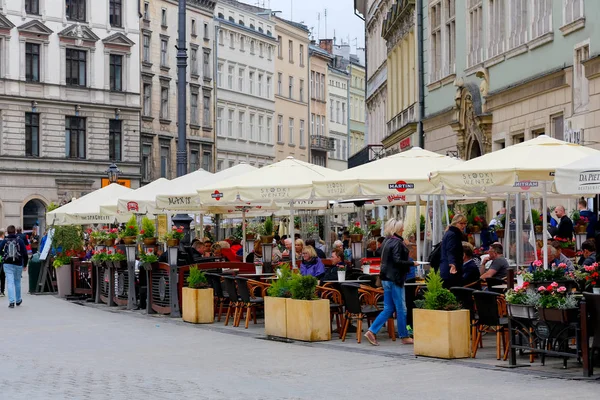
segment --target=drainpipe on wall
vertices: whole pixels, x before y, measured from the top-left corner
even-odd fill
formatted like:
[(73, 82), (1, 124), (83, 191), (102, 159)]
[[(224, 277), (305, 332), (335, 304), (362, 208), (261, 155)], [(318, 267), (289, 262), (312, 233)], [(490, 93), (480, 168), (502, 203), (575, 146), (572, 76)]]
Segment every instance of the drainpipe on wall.
[(350, 151), (351, 150), (350, 145), (351, 140), (350, 138), (352, 134), (350, 127), (350, 108), (351, 104), (350, 91), (350, 87), (352, 80), (352, 64), (349, 64), (349, 71), (347, 87), (347, 107), (346, 105), (347, 113), (347, 141), (346, 145), (347, 149), (346, 158), (347, 169), (348, 167), (348, 160), (351, 156)]
[(423, 127), (423, 121), (425, 117), (425, 106), (424, 99), (425, 101), (424, 71), (423, 42), (424, 38), (423, 25), (423, 5), (422, 0), (417, 0), (416, 4), (417, 10), (417, 33), (418, 47), (417, 51), (418, 55), (418, 76), (419, 98), (418, 102), (419, 108), (418, 131), (419, 146), (424, 149), (425, 147), (425, 141)]
[(306, 80), (308, 88), (307, 89), (308, 96), (307, 100), (308, 110), (307, 121), (309, 135), (308, 133), (307, 137), (308, 161), (310, 163), (312, 163), (312, 144), (311, 138), (313, 134), (312, 130), (311, 119), (311, 107), (312, 91), (312, 87), (310, 79), (311, 57), (310, 44), (311, 44), (309, 40), (307, 51), (308, 49), (307, 55), (308, 53), (307, 60), (307, 76)]
[(217, 171), (217, 120), (218, 100), (217, 96), (218, 88), (218, 81), (217, 83), (218, 75), (218, 30), (220, 25), (213, 19), (215, 24), (214, 28), (213, 49), (213, 119), (213, 172), (216, 173)]

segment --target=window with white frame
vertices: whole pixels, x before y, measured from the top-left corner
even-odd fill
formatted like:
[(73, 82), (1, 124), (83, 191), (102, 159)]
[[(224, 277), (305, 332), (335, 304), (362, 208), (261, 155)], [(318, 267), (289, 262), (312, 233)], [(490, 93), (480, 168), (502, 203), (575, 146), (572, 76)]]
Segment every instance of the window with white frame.
[(263, 74), (259, 73), (258, 76), (258, 88), (257, 93), (258, 91), (258, 96), (261, 97), (263, 96)]
[(161, 50), (160, 66), (163, 67), (167, 67), (168, 65), (168, 39), (166, 38), (161, 38)]
[(262, 143), (263, 142), (264, 126), (264, 116), (260, 115), (259, 114), (258, 121), (258, 141)]
[(306, 146), (305, 145), (305, 121), (302, 119), (301, 118), (299, 125), (299, 145), (302, 147)]
[(229, 137), (233, 137), (233, 124), (234, 114), (234, 110), (230, 109), (228, 111), (227, 130), (227, 136)]
[(191, 110), (190, 115), (190, 123), (193, 125), (199, 125), (199, 120), (198, 99), (198, 93), (191, 93), (190, 96), (190, 106)]
[(267, 117), (266, 138), (268, 144), (272, 142), (272, 119), (271, 117)]
[(277, 94), (281, 96), (282, 94), (282, 73), (278, 73), (278, 77), (277, 86), (278, 84), (277, 90)]
[(228, 66), (228, 89), (233, 89), (233, 80), (234, 70), (234, 66)]
[(521, 0), (510, 0), (509, 9), (509, 32), (508, 45), (510, 50), (526, 43), (528, 38), (528, 31), (529, 21), (528, 17), (529, 13), (528, 3)]
[(320, 130), (320, 126), (321, 116), (319, 115), (315, 115), (315, 120), (316, 135), (319, 135), (321, 133)]
[[(169, 119), (169, 88), (168, 86), (161, 86), (161, 93), (160, 114), (160, 119), (167, 120)], [(165, 85), (168, 85), (168, 83), (165, 83)]]
[(304, 100), (304, 80), (302, 79), (300, 79), (299, 84), (299, 99), (302, 103)]
[(289, 118), (289, 122), (288, 126), (289, 130), (289, 144), (294, 144), (294, 118)]
[(506, 0), (488, 0), (489, 18), (488, 44), (487, 53), (488, 59), (505, 52), (506, 32), (505, 28), (506, 12), (505, 8)]
[(346, 117), (346, 103), (342, 102), (341, 107), (342, 105), (342, 119), (341, 123), (344, 125), (346, 125), (347, 118)]
[(222, 87), (223, 73), (223, 63), (218, 63), (217, 70), (217, 81), (218, 87)]
[(340, 101), (336, 101), (336, 117), (335, 121), (336, 123), (340, 123)]
[(575, 21), (576, 21), (584, 16), (584, 0), (564, 0), (563, 25), (566, 25)]
[(235, 37), (234, 33), (230, 33), (229, 38), (229, 44), (231, 49), (235, 48), (234, 47), (235, 41)]
[(468, 50), (467, 63), (468, 67), (476, 65), (483, 61), (483, 31), (482, 27), (483, 21), (482, 0), (468, 0), (469, 7), (468, 12)]
[(238, 132), (239, 138), (244, 138), (244, 134), (245, 116), (245, 112), (243, 111), (239, 111), (238, 114)]
[(243, 68), (239, 68), (238, 73), (238, 91), (243, 92), (244, 90), (244, 83), (245, 69)]
[(225, 136), (225, 134), (223, 130), (223, 116), (224, 110), (222, 107), (218, 107), (217, 110), (217, 134), (220, 136)]
[(246, 36), (242, 35), (240, 37), (240, 51), (244, 52), (245, 50), (245, 37)]
[(321, 119), (321, 131), (324, 136), (325, 134), (325, 116), (322, 116)]
[(445, 8), (444, 12), (446, 17), (445, 20), (445, 37), (444, 41), (445, 45), (444, 66), (445, 75), (450, 75), (455, 73), (456, 43), (456, 35), (455, 12), (455, 0), (445, 0)]
[(267, 76), (266, 81), (266, 96), (269, 98), (271, 98), (272, 88), (272, 80), (271, 76)]
[(534, 39), (552, 31), (552, 0), (533, 0), (532, 3), (533, 7), (532, 12), (533, 19), (532, 32), (532, 39)]
[(144, 83), (143, 86), (143, 116), (147, 117), (151, 117), (152, 115), (151, 99), (152, 85), (149, 83)]
[(442, 78), (443, 69), (442, 68), (442, 32), (441, 28), (442, 24), (442, 2), (438, 2), (430, 6), (429, 10), (430, 30), (430, 52), (431, 56), (430, 71), (430, 82), (434, 82)]
[(333, 122), (334, 122), (334, 102), (331, 98), (330, 100), (330, 111), (329, 109), (330, 121)]
[(254, 55), (255, 45), (255, 44), (254, 40), (251, 40), (250, 43), (250, 52), (253, 56)]
[(143, 35), (143, 54), (142, 61), (148, 63), (150, 62), (150, 52), (151, 40), (151, 36), (148, 32)]
[(255, 119), (255, 115), (254, 113), (250, 113), (249, 118), (249, 128), (248, 132), (249, 140), (254, 140), (254, 131)]
[(311, 71), (310, 78), (310, 95), (312, 99), (316, 98), (315, 85), (315, 71)]
[(251, 71), (249, 73), (249, 94), (254, 94), (255, 76), (255, 72)]
[(279, 143), (283, 143), (283, 117), (282, 115), (278, 115), (277, 120), (277, 142)]
[(573, 112), (577, 113), (582, 111), (586, 111), (589, 101), (589, 87), (588, 80), (585, 76), (585, 69), (583, 62), (589, 58), (589, 44), (585, 44), (575, 49), (575, 55), (573, 71)]
[(302, 68), (304, 65), (304, 45), (300, 44), (299, 47), (299, 63)]
[(264, 57), (264, 46), (262, 42), (260, 42), (259, 45), (259, 57)]
[(319, 99), (321, 100), (325, 100), (325, 85), (324, 87), (325, 79), (325, 75), (323, 74), (319, 74), (320, 76), (320, 95)]
[(313, 113), (311, 113), (310, 126), (310, 134), (313, 135), (315, 134), (315, 114)]
[(289, 76), (289, 82), (288, 86), (289, 92), (289, 99), (292, 99), (293, 97), (293, 76)]

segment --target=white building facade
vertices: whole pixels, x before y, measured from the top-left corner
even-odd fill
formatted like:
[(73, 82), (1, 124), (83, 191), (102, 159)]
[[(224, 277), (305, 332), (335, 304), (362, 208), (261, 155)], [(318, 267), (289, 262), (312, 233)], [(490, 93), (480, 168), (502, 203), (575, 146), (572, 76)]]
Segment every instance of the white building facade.
[(347, 169), (349, 134), (348, 100), (349, 92), (349, 74), (342, 70), (329, 66), (328, 71), (328, 97), (327, 101), (328, 107), (329, 125), (329, 137), (333, 139), (335, 143), (335, 148), (329, 152), (329, 160), (328, 167), (337, 170), (343, 170)]
[(107, 168), (111, 162), (116, 162), (123, 173), (124, 184), (137, 188), (140, 179), (139, 146), (140, 79), (138, 2), (134, 0), (5, 0), (0, 2), (0, 168), (0, 226), (20, 225), (29, 230), (37, 221), (43, 229), (46, 206), (51, 202), (63, 202), (100, 188)]
[(263, 9), (231, 0), (218, 1), (215, 10), (215, 26), (217, 33), (217, 95), (216, 118), (217, 146), (217, 171), (227, 168), (242, 162), (258, 167), (273, 163), (275, 156), (274, 122), (275, 102), (274, 94), (275, 86), (285, 84), (275, 80), (274, 75), (277, 41), (274, 35), (275, 22), (271, 21), (269, 12), (259, 15)]

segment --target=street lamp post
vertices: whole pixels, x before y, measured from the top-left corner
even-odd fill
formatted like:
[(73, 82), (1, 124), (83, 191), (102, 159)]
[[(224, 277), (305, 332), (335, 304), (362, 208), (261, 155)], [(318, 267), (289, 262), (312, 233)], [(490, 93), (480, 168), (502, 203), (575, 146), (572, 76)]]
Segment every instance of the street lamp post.
[(186, 127), (187, 129), (186, 118), (187, 96), (186, 92), (187, 78), (187, 59), (186, 36), (186, 0), (179, 0), (178, 19), (178, 32), (177, 55), (178, 80), (177, 84), (178, 100), (177, 120), (178, 124), (177, 164), (177, 177), (184, 176), (187, 172)]
[(112, 163), (105, 172), (107, 174), (109, 183), (111, 184), (113, 183), (117, 183), (121, 172), (115, 163)]

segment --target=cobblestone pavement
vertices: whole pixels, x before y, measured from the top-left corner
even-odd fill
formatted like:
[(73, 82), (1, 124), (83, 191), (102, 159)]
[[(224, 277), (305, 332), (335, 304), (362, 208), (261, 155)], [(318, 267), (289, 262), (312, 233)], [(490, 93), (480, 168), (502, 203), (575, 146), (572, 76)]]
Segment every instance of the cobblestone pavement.
[(579, 399), (599, 399), (600, 385), (597, 381), (575, 381), (535, 377), (525, 373), (497, 371), (404, 356), (393, 356), (369, 353), (369, 346), (361, 346), (359, 352), (320, 345), (292, 344), (261, 340), (243, 333), (243, 328), (236, 328), (237, 334), (224, 333), (220, 327), (193, 326), (165, 318), (81, 306), (50, 296), (25, 296), (23, 306), (8, 310), (6, 297), (0, 299), (0, 399), (12, 400), (63, 399), (345, 399), (396, 399), (401, 397), (427, 399), (477, 399), (490, 396), (496, 399), (543, 397), (547, 399), (559, 399), (567, 396)]

